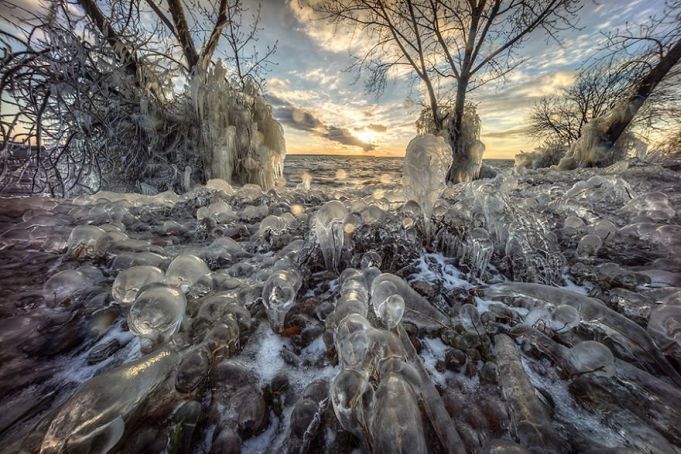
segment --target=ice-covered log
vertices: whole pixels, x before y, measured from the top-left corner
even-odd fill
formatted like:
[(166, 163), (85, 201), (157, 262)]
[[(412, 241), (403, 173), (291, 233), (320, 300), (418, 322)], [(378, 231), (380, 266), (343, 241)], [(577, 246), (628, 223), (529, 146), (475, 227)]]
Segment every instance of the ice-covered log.
[(636, 349), (647, 354), (652, 362), (668, 375), (676, 384), (681, 384), (681, 376), (663, 355), (645, 330), (634, 322), (608, 307), (600, 301), (566, 289), (531, 283), (513, 283), (495, 284), (486, 290), (485, 295), (493, 299), (501, 298), (529, 297), (540, 304), (567, 305), (574, 307), (580, 314), (580, 323), (588, 325), (598, 330), (605, 331), (612, 340), (627, 349)]
[(163, 349), (141, 359), (109, 371), (94, 378), (85, 384), (67, 401), (60, 408), (53, 417), (42, 442), (40, 453), (58, 453), (67, 451), (92, 452), (107, 452), (117, 444), (125, 432), (126, 422), (154, 391), (167, 377), (178, 361), (177, 354), (168, 349)]
[(561, 452), (555, 432), (550, 423), (551, 419), (546, 409), (536, 395), (535, 390), (525, 372), (520, 359), (520, 352), (514, 341), (506, 335), (498, 334), (495, 338), (495, 353), (498, 364), (500, 382), (503, 394), (507, 402), (512, 423), (512, 432), (517, 441), (532, 452)]

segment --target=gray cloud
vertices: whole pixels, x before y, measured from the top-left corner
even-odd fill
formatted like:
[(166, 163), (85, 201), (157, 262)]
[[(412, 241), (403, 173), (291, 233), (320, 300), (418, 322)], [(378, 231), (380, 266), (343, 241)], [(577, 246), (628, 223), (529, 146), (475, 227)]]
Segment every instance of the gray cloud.
[(507, 138), (517, 136), (523, 136), (528, 134), (530, 129), (529, 127), (521, 127), (517, 128), (508, 129), (503, 131), (493, 132), (483, 134), (484, 137), (493, 138)]
[(267, 101), (273, 105), (273, 116), (282, 123), (293, 128), (303, 131), (310, 132), (318, 136), (349, 146), (361, 147), (366, 152), (374, 150), (377, 146), (365, 142), (354, 136), (349, 129), (339, 127), (325, 124), (312, 113), (297, 107), (285, 100), (274, 95), (266, 95)]
[(378, 124), (369, 124), (367, 127), (367, 128), (377, 132), (386, 132), (388, 128), (386, 126)]

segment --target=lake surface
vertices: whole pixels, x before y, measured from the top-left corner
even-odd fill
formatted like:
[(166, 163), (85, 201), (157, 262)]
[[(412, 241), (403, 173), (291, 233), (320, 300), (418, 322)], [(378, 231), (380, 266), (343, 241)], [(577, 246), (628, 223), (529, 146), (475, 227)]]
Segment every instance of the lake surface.
[[(295, 186), (301, 182), (303, 174), (307, 172), (312, 178), (312, 187), (319, 186), (327, 188), (354, 187), (361, 187), (371, 185), (397, 183), (401, 180), (403, 157), (345, 156), (320, 155), (288, 155), (285, 160), (284, 173), (288, 186)], [(491, 159), (483, 161), (487, 164), (499, 168), (513, 167), (513, 160), (503, 160)]]

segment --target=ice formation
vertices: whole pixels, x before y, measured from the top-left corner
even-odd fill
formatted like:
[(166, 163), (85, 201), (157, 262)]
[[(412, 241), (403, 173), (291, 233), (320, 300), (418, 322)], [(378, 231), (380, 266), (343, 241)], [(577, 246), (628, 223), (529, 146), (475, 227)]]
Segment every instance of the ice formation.
[(115, 300), (124, 304), (131, 304), (135, 299), (140, 289), (149, 284), (164, 282), (165, 276), (164, 272), (155, 266), (133, 266), (123, 271), (117, 275), (112, 286), (112, 296)]
[[(7, 452), (121, 451), (218, 452), (582, 452), (624, 448), (639, 452), (672, 452), (681, 442), (680, 344), (679, 241), (677, 170), (632, 163), (629, 167), (558, 172), (553, 170), (501, 171), (498, 177), (445, 188), (434, 203), (430, 218), (435, 235), (425, 238), (422, 207), (401, 197), (399, 160), (381, 160), (360, 171), (336, 160), (286, 170), (294, 177), (306, 169), (315, 171), (315, 185), (307, 191), (292, 184), (264, 192), (259, 185), (232, 186), (224, 180), (212, 180), (179, 196), (171, 192), (153, 195), (105, 193), (60, 201), (44, 198), (0, 199), (0, 275), (4, 276), (0, 312), (0, 379), (3, 389), (0, 441)], [(332, 179), (340, 166), (348, 172), (347, 186)]]
[(59, 410), (51, 419), (40, 447), (40, 453), (58, 453), (74, 450), (108, 452), (118, 444), (126, 429), (126, 423), (135, 417), (135, 413), (147, 401), (176, 365), (177, 355), (167, 349), (163, 349), (143, 358), (107, 372), (94, 378), (77, 391)]
[(408, 145), (404, 159), (402, 183), (406, 197), (418, 203), (422, 211), (423, 217), (427, 230), (429, 230), (430, 220), (435, 203), (446, 186), (447, 173), (452, 163), (452, 150), (442, 137), (427, 134), (413, 138)]
[(301, 275), (294, 269), (275, 271), (267, 280), (264, 285), (262, 291), (262, 297), (272, 329), (276, 332), (280, 332), (284, 325), (284, 321), (287, 314), (294, 304), (297, 293), (301, 286)]
[[(283, 173), (283, 166), (286, 150), (283, 128), (272, 116), (271, 109), (253, 83), (248, 83), (242, 92), (236, 92), (230, 85), (226, 78), (226, 70), (219, 61), (208, 70), (191, 78), (190, 91), (196, 113), (206, 127), (202, 130), (208, 165), (206, 170), (210, 178), (218, 178), (230, 183), (255, 183), (266, 189), (273, 188)], [(224, 96), (214, 96), (221, 92)]]
[(182, 255), (175, 258), (169, 265), (166, 271), (166, 283), (180, 288), (184, 291), (188, 291), (193, 286), (210, 275), (210, 270), (204, 261), (200, 258), (194, 255)]
[(155, 341), (167, 341), (178, 329), (184, 317), (187, 302), (183, 293), (176, 288), (170, 287), (160, 284), (153, 284), (140, 292), (130, 308), (128, 319), (128, 324), (132, 332), (142, 337)]
[(333, 200), (324, 204), (317, 212), (314, 219), (314, 228), (327, 269), (339, 272), (340, 258), (343, 248), (345, 219), (348, 214), (346, 207), (339, 201)]

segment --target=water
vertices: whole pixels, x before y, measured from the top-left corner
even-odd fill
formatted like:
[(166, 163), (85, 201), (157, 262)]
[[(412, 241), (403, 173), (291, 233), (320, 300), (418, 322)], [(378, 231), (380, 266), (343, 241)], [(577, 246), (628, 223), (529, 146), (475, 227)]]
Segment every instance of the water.
[[(285, 160), (284, 171), (287, 186), (294, 187), (302, 182), (302, 177), (305, 171), (312, 176), (312, 187), (319, 186), (335, 189), (347, 187), (361, 187), (371, 185), (387, 185), (399, 183), (402, 176), (403, 157), (344, 156), (318, 155), (288, 155)], [(489, 165), (499, 168), (511, 168), (514, 160), (501, 160), (491, 159), (483, 161)], [(336, 177), (339, 171), (345, 172), (345, 177), (340, 179)]]

